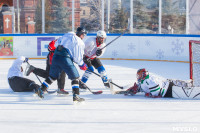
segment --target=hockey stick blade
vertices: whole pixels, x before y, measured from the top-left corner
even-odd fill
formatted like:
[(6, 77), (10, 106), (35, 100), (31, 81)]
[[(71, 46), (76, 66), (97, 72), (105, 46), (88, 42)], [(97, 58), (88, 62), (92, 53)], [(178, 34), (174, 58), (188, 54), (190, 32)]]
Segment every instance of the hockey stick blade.
[(114, 94), (126, 94), (128, 92), (124, 91), (114, 91)]
[(104, 92), (102, 91), (95, 91), (97, 92), (92, 91), (92, 94), (96, 95), (101, 94)]
[(80, 79), (79, 82), (80, 82), (85, 85), (85, 86), (91, 93), (95, 95), (102, 94), (103, 92), (104, 91), (99, 91), (93, 92), (89, 87), (84, 84), (86, 83), (83, 83)]
[(47, 94), (53, 94), (57, 92), (56, 90), (54, 91), (47, 91)]

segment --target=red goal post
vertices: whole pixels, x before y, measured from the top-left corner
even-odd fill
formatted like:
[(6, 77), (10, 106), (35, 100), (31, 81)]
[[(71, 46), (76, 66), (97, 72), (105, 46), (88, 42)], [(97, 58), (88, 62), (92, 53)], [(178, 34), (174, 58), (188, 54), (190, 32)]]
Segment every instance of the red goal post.
[(194, 80), (193, 81), (193, 86), (200, 86), (200, 41), (194, 40), (190, 40), (189, 43), (189, 52), (190, 68), (190, 79)]

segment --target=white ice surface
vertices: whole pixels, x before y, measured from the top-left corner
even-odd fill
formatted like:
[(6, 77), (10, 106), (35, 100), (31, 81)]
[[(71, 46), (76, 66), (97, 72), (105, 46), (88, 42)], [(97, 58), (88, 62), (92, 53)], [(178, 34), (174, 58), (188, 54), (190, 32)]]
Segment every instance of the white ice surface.
[[(81, 97), (85, 98), (86, 100), (85, 104), (79, 105), (73, 105), (72, 100), (70, 80), (66, 79), (65, 89), (70, 92), (70, 95), (66, 97), (57, 96), (56, 94), (49, 95), (45, 95), (45, 99), (41, 100), (35, 96), (31, 92), (23, 93), (15, 93), (10, 90), (6, 79), (8, 70), (14, 60), (0, 60), (0, 133), (164, 133), (189, 132), (200, 133), (200, 100), (184, 100), (169, 98), (156, 99), (146, 98), (141, 93), (134, 96), (112, 95), (109, 90), (104, 89), (103, 83), (99, 77), (92, 75), (87, 84), (93, 91), (103, 90), (103, 94), (99, 95), (94, 95), (89, 92), (81, 92)], [(128, 61), (102, 60), (103, 63), (107, 71), (109, 78), (112, 78), (115, 83), (121, 86), (131, 85), (135, 82), (137, 69), (141, 68), (145, 68), (149, 70), (149, 72), (166, 78), (181, 79), (185, 80), (189, 79), (189, 64), (185, 63), (154, 62), (136, 61)], [(30, 64), (41, 68), (45, 68), (45, 60), (30, 60)], [(30, 74), (29, 78), (40, 84), (34, 74)], [(56, 82), (50, 86), (50, 90), (54, 90), (58, 88)], [(82, 71), (78, 69), (82, 75)], [(43, 81), (45, 79), (39, 78)], [(113, 87), (117, 90), (119, 88)]]

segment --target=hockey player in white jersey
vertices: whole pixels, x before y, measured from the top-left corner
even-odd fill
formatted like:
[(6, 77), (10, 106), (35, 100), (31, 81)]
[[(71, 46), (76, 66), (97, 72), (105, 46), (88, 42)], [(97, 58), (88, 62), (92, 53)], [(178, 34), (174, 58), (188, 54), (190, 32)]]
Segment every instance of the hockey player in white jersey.
[[(23, 69), (22, 64), (27, 62), (28, 60), (28, 58), (23, 57), (25, 56), (21, 56), (15, 60), (14, 61), (12, 65), (9, 69), (8, 74), (7, 76), (9, 85), (11, 89), (15, 92), (28, 92), (35, 91), (35, 93), (39, 93), (41, 91), (38, 90), (40, 86), (38, 85), (33, 81), (29, 79), (25, 78), (24, 79), (23, 73)], [(41, 94), (37, 94), (39, 95)]]
[(186, 99), (191, 99), (195, 98), (196, 99), (200, 99), (200, 87), (196, 87), (192, 86), (192, 82), (190, 81), (177, 80), (171, 79), (167, 79), (159, 77), (153, 76), (155, 75), (150, 75), (146, 69), (142, 68), (144, 69), (139, 69), (137, 72), (137, 78), (138, 82), (134, 84), (134, 86), (128, 89), (124, 94), (127, 95), (133, 95), (139, 92), (144, 92), (146, 97), (158, 98), (165, 97), (181, 98)]
[(83, 61), (83, 57), (85, 45), (83, 41), (82, 40), (86, 34), (86, 32), (84, 28), (79, 27), (77, 30), (76, 35), (74, 32), (70, 32), (65, 34), (57, 40), (55, 45), (56, 49), (52, 60), (52, 64), (50, 68), (49, 77), (45, 79), (46, 80), (42, 83), (41, 88), (44, 92), (45, 91), (49, 88), (47, 87), (52, 84), (59, 76), (61, 72), (62, 71), (63, 71), (67, 74), (69, 79), (71, 79), (72, 90), (73, 94), (73, 101), (76, 102), (80, 102), (84, 101), (84, 99), (79, 97), (79, 74), (75, 66), (74, 67), (74, 62), (78, 64), (81, 70), (86, 70), (87, 68), (86, 64)]
[[(81, 81), (82, 79), (82, 82), (86, 83), (94, 70), (93, 66), (97, 69), (100, 74), (101, 77), (105, 87), (108, 88), (110, 88), (110, 84), (109, 84), (105, 68), (104, 67), (99, 58), (99, 57), (103, 55), (105, 51), (105, 47), (104, 49), (100, 49), (103, 48), (105, 45), (105, 40), (107, 36), (105, 32), (105, 31), (100, 30), (99, 32), (98, 30), (96, 37), (92, 37), (88, 38), (85, 42), (84, 57), (83, 59), (86, 64), (87, 64), (88, 68), (83, 75)], [(84, 87), (85, 86), (80, 84), (80, 88), (83, 89), (87, 89)]]

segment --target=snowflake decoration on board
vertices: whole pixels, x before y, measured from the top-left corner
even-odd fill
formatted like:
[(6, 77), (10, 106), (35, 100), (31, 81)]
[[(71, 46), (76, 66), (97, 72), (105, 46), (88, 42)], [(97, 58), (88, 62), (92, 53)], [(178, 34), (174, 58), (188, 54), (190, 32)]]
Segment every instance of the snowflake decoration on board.
[(145, 43), (146, 46), (150, 46), (151, 45), (150, 40), (146, 40)]
[(173, 40), (172, 45), (174, 45), (174, 48), (172, 48), (172, 53), (173, 51), (176, 55), (180, 55), (182, 52), (183, 54), (184, 48), (181, 47), (184, 45), (182, 41), (181, 43), (179, 39), (176, 39), (176, 41), (174, 41)]
[(136, 46), (131, 42), (132, 43), (128, 44), (128, 51), (132, 52), (135, 51), (136, 47), (135, 49)]
[(14, 48), (13, 52), (14, 51), (13, 55), (14, 53), (14, 56), (19, 56), (20, 54), (19, 53), (19, 49), (15, 48)]
[(115, 50), (113, 51), (112, 52), (112, 57), (117, 57), (118, 56), (118, 52)]
[(30, 39), (26, 39), (25, 42), (25, 46), (28, 47), (32, 44), (31, 43)]
[(156, 52), (156, 57), (159, 59), (163, 59), (164, 57), (164, 51), (160, 49)]

